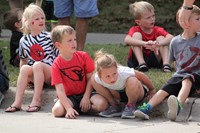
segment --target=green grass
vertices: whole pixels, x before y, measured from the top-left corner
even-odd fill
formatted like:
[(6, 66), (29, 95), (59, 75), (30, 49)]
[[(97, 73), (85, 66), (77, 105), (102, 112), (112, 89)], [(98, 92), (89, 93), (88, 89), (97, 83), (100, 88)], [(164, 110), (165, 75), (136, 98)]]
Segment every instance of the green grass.
[[(118, 62), (123, 65), (126, 65), (127, 56), (129, 51), (129, 47), (126, 46), (126, 47), (119, 44), (112, 45), (112, 44), (97, 45), (91, 44), (87, 44), (85, 48), (85, 52), (86, 50), (94, 60), (94, 53), (102, 48), (109, 53), (114, 55)], [(3, 49), (4, 59), (6, 63), (8, 69), (10, 80), (10, 86), (16, 86), (17, 76), (18, 78), (19, 69), (12, 66), (9, 63), (10, 54), (9, 49), (9, 42), (7, 41), (0, 41), (0, 48)], [(163, 73), (161, 69), (152, 69), (146, 73), (150, 78), (154, 85), (157, 90), (169, 79), (173, 73)]]

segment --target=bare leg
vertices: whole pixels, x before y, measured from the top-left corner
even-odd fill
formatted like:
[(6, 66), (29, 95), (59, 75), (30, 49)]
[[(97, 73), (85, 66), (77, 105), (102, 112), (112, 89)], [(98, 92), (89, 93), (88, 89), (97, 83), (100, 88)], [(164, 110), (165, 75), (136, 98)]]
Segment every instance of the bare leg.
[(169, 94), (166, 92), (162, 90), (159, 90), (150, 100), (148, 103), (153, 107), (154, 107), (161, 103)]
[(182, 81), (182, 87), (179, 93), (177, 98), (181, 103), (183, 105), (188, 97), (192, 86), (192, 82), (188, 79), (186, 79)]
[(59, 17), (58, 24), (63, 25), (70, 25), (70, 17), (65, 17), (67, 18), (60, 18)]
[(27, 85), (30, 80), (31, 78), (32, 80), (33, 74), (32, 67), (27, 65), (23, 65), (20, 69), (20, 71), (17, 82), (17, 86), (15, 100), (13, 104), (10, 106), (14, 106), (20, 108), (21, 108), (23, 97), (25, 90)]
[(109, 105), (106, 99), (102, 96), (98, 94), (93, 95), (90, 99), (90, 100), (92, 104), (91, 112), (98, 112), (96, 113), (101, 112), (107, 109)]
[[(48, 84), (52, 83), (51, 82), (51, 66), (48, 65), (44, 63), (40, 62), (35, 62), (33, 66), (34, 80), (34, 93), (32, 101), (30, 105), (31, 106), (40, 106), (41, 104), (41, 96), (43, 88), (43, 86), (44, 82)], [(35, 109), (33, 108), (32, 108), (33, 110)]]
[(77, 38), (77, 43), (78, 45), (77, 50), (83, 51), (84, 49), (84, 47), (86, 39), (88, 27), (88, 19), (86, 18), (77, 18), (76, 23)]
[[(164, 65), (165, 64), (169, 64), (169, 46), (167, 45), (165, 46), (161, 46), (159, 49), (159, 54), (161, 54), (157, 57), (158, 59), (159, 62), (162, 58), (163, 64)], [(165, 37), (161, 36), (157, 38), (158, 41), (164, 39), (164, 38)]]
[(135, 104), (140, 100), (142, 99), (144, 95), (144, 91), (141, 83), (136, 77), (132, 77), (128, 78), (128, 79), (126, 83), (126, 92), (128, 99), (128, 104), (130, 103)]
[(137, 46), (133, 47), (134, 46), (131, 47), (137, 60), (139, 65), (145, 63), (142, 50), (142, 47)]
[[(139, 65), (145, 63), (143, 55), (142, 46), (131, 46), (132, 49), (137, 60)], [(138, 34), (134, 34), (133, 37), (135, 39), (143, 41), (142, 40), (142, 36), (139, 32)]]
[[(66, 115), (66, 111), (64, 107), (60, 101), (59, 99), (55, 104), (52, 109), (52, 113), (54, 116), (55, 117), (64, 117)], [(74, 104), (70, 101), (72, 100), (70, 100), (66, 97), (68, 101), (71, 105), (72, 107), (73, 105)]]

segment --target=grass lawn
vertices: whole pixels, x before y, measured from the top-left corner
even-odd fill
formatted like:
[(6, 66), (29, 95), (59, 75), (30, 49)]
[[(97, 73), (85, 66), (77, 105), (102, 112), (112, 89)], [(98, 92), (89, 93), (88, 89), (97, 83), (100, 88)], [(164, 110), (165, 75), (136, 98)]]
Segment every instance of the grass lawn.
[[(102, 48), (109, 53), (113, 54), (120, 64), (125, 65), (126, 65), (126, 59), (129, 51), (129, 47), (126, 47), (119, 44), (113, 45), (109, 44), (99, 45), (87, 44), (85, 48), (85, 51), (87, 51), (93, 59), (94, 57), (94, 53)], [(0, 41), (0, 48), (3, 49), (4, 59), (7, 65), (8, 70), (9, 72), (10, 82), (10, 86), (16, 86), (17, 76), (18, 78), (19, 69), (11, 66), (9, 63), (10, 54), (9, 49), (9, 42), (7, 41)], [(150, 78), (154, 84), (156, 89), (158, 90), (167, 80), (168, 79), (170, 78), (173, 73), (163, 73), (162, 70), (158, 69), (152, 69), (146, 73)]]

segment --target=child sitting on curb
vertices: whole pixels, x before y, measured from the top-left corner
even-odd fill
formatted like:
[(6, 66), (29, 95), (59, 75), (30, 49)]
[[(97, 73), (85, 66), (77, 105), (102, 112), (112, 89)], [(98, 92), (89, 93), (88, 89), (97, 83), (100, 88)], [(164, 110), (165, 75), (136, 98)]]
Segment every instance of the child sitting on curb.
[[(143, 104), (143, 106), (139, 107), (134, 113), (135, 116), (142, 119), (149, 119), (149, 114), (152, 110), (152, 108), (156, 106), (162, 102), (165, 98), (169, 96), (168, 101), (168, 107), (169, 109), (168, 114), (168, 118), (173, 121), (175, 121), (179, 112), (183, 109), (182, 105), (184, 104), (190, 93), (195, 92), (200, 86), (200, 64), (199, 60), (200, 46), (199, 44), (200, 40), (200, 8), (194, 5), (193, 6), (192, 13), (191, 13), (189, 21), (190, 26), (187, 29), (183, 29), (183, 33), (173, 38), (170, 45), (170, 60), (175, 62), (176, 67), (176, 71), (174, 74), (162, 88), (163, 89), (159, 90), (147, 104)], [(179, 10), (177, 14), (177, 19), (178, 21)]]
[(60, 25), (55, 27), (52, 31), (52, 40), (54, 44), (59, 50), (60, 54), (55, 60), (52, 66), (52, 85), (55, 85), (58, 98), (58, 100), (52, 109), (53, 115), (56, 117), (64, 117), (70, 119), (75, 119), (79, 113), (86, 112), (100, 112), (106, 109), (108, 105), (105, 100), (101, 95), (97, 94), (92, 94), (92, 87), (90, 81), (90, 79), (94, 70), (94, 63), (90, 56), (86, 52), (80, 51), (76, 51), (77, 46), (76, 37), (76, 32), (72, 27), (64, 25)]
[(166, 31), (162, 28), (157, 26), (155, 26), (155, 17), (154, 8), (150, 3), (143, 1), (139, 1), (141, 2), (136, 2), (130, 5), (130, 12), (135, 20), (135, 23), (139, 26), (134, 26), (130, 29), (128, 34), (125, 38), (125, 43), (131, 46), (130, 51), (128, 57), (128, 66), (132, 68), (136, 68), (137, 70), (145, 72), (149, 70), (148, 69), (152, 67), (157, 68), (162, 68), (164, 72), (171, 72), (171, 66), (169, 65), (168, 52), (168, 46), (173, 36)]
[(22, 30), (21, 32), (22, 24), (22, 18), (23, 10), (20, 8), (15, 8), (5, 13), (3, 18), (3, 22), (6, 28), (8, 28), (12, 33), (10, 41), (10, 64), (16, 67), (19, 67), (20, 58), (19, 57), (19, 44), (20, 40), (23, 35)]

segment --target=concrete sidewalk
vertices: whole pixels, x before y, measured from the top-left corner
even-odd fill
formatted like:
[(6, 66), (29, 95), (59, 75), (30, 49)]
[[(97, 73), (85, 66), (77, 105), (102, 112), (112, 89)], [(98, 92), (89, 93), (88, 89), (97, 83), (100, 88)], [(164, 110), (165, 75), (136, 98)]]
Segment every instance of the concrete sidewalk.
[(31, 89), (26, 90), (24, 98), (22, 107), (22, 111), (20, 111), (13, 113), (8, 113), (4, 112), (7, 107), (11, 105), (14, 100), (16, 88), (15, 87), (11, 87), (5, 94), (5, 99), (0, 107), (0, 133), (17, 133), (15, 132), (24, 133), (36, 133), (34, 132), (41, 133), (62, 133), (66, 132), (73, 133), (91, 133), (89, 132), (98, 133), (124, 133), (137, 132), (144, 133), (148, 132), (161, 133), (159, 132), (166, 133), (180, 133), (178, 132), (187, 133), (191, 132), (194, 133), (200, 133), (199, 112), (199, 100), (195, 100), (195, 102), (192, 111), (190, 122), (187, 119), (190, 107), (194, 99), (190, 98), (190, 99), (184, 107), (184, 111), (179, 115), (176, 122), (172, 122), (168, 120), (165, 116), (167, 109), (166, 102), (163, 103), (154, 110), (150, 117), (150, 120), (144, 121), (137, 119), (122, 119), (118, 117), (112, 118), (102, 118), (97, 115), (89, 116), (84, 115), (78, 116), (77, 120), (73, 120), (62, 118), (54, 118), (51, 113), (51, 109), (54, 104), (54, 100), (56, 97), (56, 93), (54, 88), (48, 89), (43, 89), (42, 100), (42, 109), (38, 112), (32, 113), (28, 113), (24, 111), (30, 103), (32, 98), (33, 90)]
[[(54, 132), (61, 133), (65, 132), (76, 133), (87, 133), (91, 132), (98, 133), (124, 133), (137, 132), (144, 133), (148, 132), (161, 133), (179, 133), (177, 132), (187, 133), (189, 132), (200, 133), (200, 99), (193, 98), (189, 98), (184, 106), (184, 110), (180, 112), (176, 122), (169, 121), (166, 117), (166, 113), (168, 109), (166, 101), (165, 101), (154, 110), (150, 117), (150, 121), (144, 121), (136, 119), (107, 118), (102, 118), (97, 115), (91, 116), (78, 116), (78, 119), (74, 120), (70, 120), (63, 118), (54, 118), (51, 113), (51, 109), (54, 104), (54, 100), (56, 97), (56, 93), (54, 88), (43, 89), (42, 100), (42, 107), (40, 111), (35, 113), (28, 113), (24, 111), (30, 103), (32, 99), (33, 94), (33, 90), (29, 89), (25, 91), (25, 93), (21, 111), (14, 113), (4, 113), (5, 109), (10, 106), (13, 102), (15, 97), (16, 87), (10, 87), (8, 91), (3, 95), (5, 95), (5, 99), (0, 107), (0, 133), (13, 133), (17, 132), (24, 133), (28, 132), (29, 133), (56, 133)], [(87, 44), (116, 44), (123, 43), (125, 35), (121, 34), (109, 34), (89, 33), (87, 39)], [(3, 30), (2, 37), (0, 37), (0, 40), (9, 40), (10, 35), (9, 31)]]

